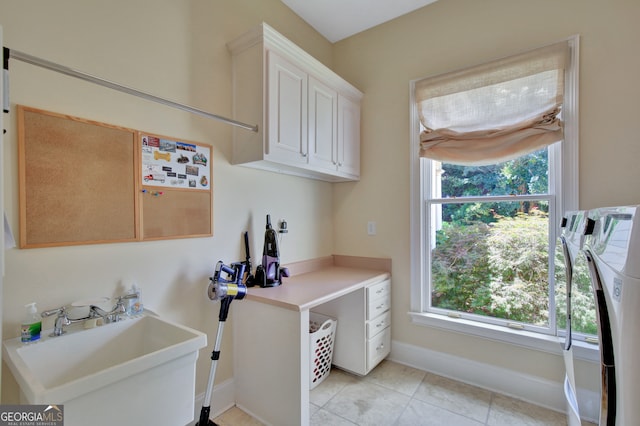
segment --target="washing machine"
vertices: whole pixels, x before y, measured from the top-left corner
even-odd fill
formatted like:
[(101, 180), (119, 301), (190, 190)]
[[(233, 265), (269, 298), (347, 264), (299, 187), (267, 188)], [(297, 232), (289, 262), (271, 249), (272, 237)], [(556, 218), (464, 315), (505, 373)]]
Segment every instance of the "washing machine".
[(604, 426), (621, 426), (640, 425), (640, 370), (637, 365), (640, 354), (640, 206), (627, 206), (625, 207), (602, 208), (589, 211), (587, 219), (587, 231), (583, 250), (586, 256), (597, 305), (598, 329), (600, 344), (602, 393), (599, 425)]
[(572, 300), (578, 289), (576, 287), (577, 275), (586, 273), (586, 260), (582, 250), (585, 236), (584, 231), (587, 220), (587, 211), (571, 211), (564, 215), (560, 226), (561, 232), (556, 245), (555, 268), (555, 286), (557, 319), (560, 326), (564, 325), (563, 332), (559, 337), (561, 343), (565, 366), (564, 394), (566, 401), (567, 422), (568, 426), (581, 426), (579, 406), (577, 402), (575, 376), (574, 370), (572, 308)]

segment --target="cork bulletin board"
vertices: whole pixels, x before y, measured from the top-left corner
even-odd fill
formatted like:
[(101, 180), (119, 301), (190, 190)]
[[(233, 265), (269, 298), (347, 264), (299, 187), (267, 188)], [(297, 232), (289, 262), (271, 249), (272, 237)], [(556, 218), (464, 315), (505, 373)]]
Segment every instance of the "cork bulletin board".
[(207, 236), (212, 235), (211, 147), (193, 142), (177, 140), (163, 136), (140, 132), (138, 136), (141, 155), (140, 179), (142, 188), (140, 194), (142, 201), (141, 221), (142, 225), (142, 238), (146, 240), (155, 239), (178, 238), (185, 236)]
[[(182, 142), (145, 133), (136, 130), (18, 105), (19, 208), (20, 212), (20, 248), (26, 248), (208, 236), (212, 235), (211, 148), (191, 142)], [(142, 144), (152, 138), (159, 143), (157, 147)]]

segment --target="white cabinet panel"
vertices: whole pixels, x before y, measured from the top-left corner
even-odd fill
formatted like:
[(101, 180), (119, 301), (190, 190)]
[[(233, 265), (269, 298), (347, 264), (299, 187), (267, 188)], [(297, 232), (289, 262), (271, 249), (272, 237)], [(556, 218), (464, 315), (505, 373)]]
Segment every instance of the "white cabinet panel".
[(369, 300), (367, 307), (367, 320), (371, 320), (377, 317), (390, 309), (390, 301), (388, 297), (383, 297), (377, 299)]
[(368, 341), (367, 346), (367, 364), (370, 366), (369, 371), (375, 366), (379, 363), (389, 354), (390, 350), (391, 341), (390, 334), (390, 328), (388, 328), (373, 338)]
[(343, 96), (339, 96), (338, 105), (338, 171), (356, 176), (360, 176), (360, 105)]
[(307, 163), (307, 144), (302, 142), (306, 140), (307, 128), (307, 88), (308, 74), (275, 53), (270, 51), (268, 55), (268, 94), (268, 132), (269, 136), (265, 148), (267, 157), (273, 160), (286, 163)]
[(389, 310), (378, 317), (371, 320), (367, 322), (367, 339), (370, 339), (375, 336), (389, 327), (391, 322), (391, 316)]
[(309, 115), (309, 133), (308, 137), (309, 145), (309, 163), (312, 167), (327, 170), (332, 172), (337, 170), (338, 156), (337, 148), (338, 144), (338, 96), (337, 92), (313, 77), (309, 77), (309, 103), (308, 107)]
[(371, 285), (366, 288), (367, 296), (368, 299), (371, 300), (377, 299), (383, 297), (388, 297), (390, 294), (390, 280), (386, 280), (379, 283)]

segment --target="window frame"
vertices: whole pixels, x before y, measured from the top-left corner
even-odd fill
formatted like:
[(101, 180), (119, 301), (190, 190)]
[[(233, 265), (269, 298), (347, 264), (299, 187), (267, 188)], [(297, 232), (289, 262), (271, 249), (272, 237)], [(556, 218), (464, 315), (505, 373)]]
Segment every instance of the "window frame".
[[(433, 161), (419, 157), (420, 125), (415, 95), (415, 84), (423, 78), (410, 81), (409, 87), (410, 117), (410, 236), (410, 270), (411, 284), (409, 316), (414, 324), (432, 327), (509, 343), (555, 353), (561, 353), (561, 347), (558, 343), (558, 331), (548, 334), (535, 331), (518, 329), (473, 320), (468, 317), (454, 318), (445, 315), (427, 312), (429, 292), (429, 287), (426, 281), (428, 275), (427, 248), (428, 228), (430, 219), (425, 198), (430, 184), (427, 173), (422, 172), (421, 162), (431, 163)], [(565, 71), (565, 89), (563, 105), (564, 141), (549, 146), (549, 160), (550, 174), (554, 173), (556, 177), (550, 184), (550, 194), (556, 201), (550, 201), (550, 212), (553, 208), (554, 215), (549, 217), (550, 223), (550, 265), (552, 263), (559, 222), (564, 212), (578, 209), (579, 183), (579, 159), (578, 154), (579, 132), (579, 100), (578, 96), (579, 78), (579, 35), (574, 35), (566, 39), (570, 50), (569, 64)], [(593, 361), (597, 360), (597, 347), (586, 343), (574, 345), (577, 357)], [(549, 313), (555, 328), (555, 309)]]

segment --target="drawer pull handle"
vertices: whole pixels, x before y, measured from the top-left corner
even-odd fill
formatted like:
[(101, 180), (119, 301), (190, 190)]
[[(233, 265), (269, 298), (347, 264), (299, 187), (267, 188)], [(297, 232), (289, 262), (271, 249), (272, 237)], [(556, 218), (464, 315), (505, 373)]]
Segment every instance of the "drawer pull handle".
[(383, 326), (384, 324), (384, 322), (381, 322), (375, 325), (377, 326), (375, 327), (379, 328)]
[(384, 343), (380, 344), (377, 348), (376, 346), (376, 351), (378, 351), (384, 348)]
[(383, 289), (380, 289), (376, 291), (376, 294), (380, 294), (383, 293)]
[(385, 305), (383, 304), (379, 305), (375, 308), (377, 309), (381, 309), (385, 307)]

